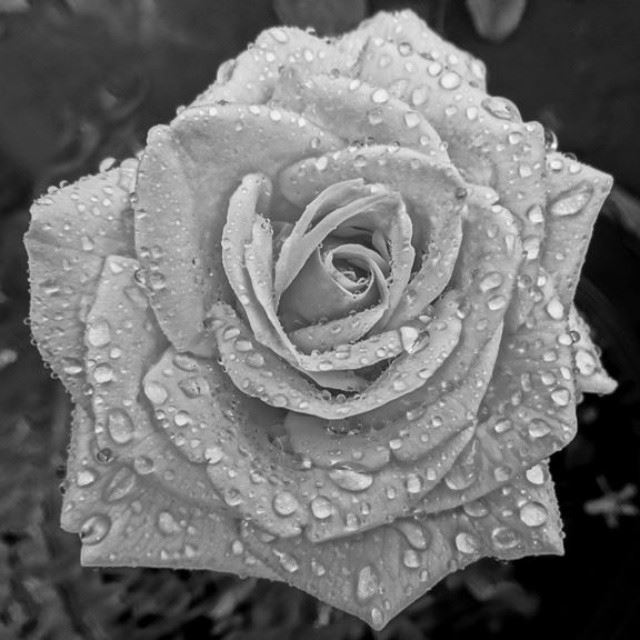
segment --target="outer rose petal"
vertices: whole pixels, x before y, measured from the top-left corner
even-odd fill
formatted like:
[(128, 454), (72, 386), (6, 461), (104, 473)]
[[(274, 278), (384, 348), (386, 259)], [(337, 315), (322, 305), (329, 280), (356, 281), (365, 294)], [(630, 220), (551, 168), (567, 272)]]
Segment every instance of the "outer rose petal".
[(31, 328), (44, 357), (72, 394), (76, 402), (86, 402), (83, 392), (85, 381), (84, 349), (82, 337), (84, 332), (83, 322), (94, 295), (105, 257), (110, 254), (133, 255), (131, 193), (137, 161), (124, 162), (122, 167), (88, 178), (41, 197), (33, 206), (31, 224), (24, 241), (29, 255), (31, 295)]
[(547, 192), (546, 221), (547, 229), (541, 249), (541, 264), (554, 281), (558, 296), (563, 303), (568, 304), (573, 300), (595, 220), (611, 188), (613, 182), (612, 177), (593, 168), (570, 159), (559, 153), (552, 153), (547, 156)]
[(341, 146), (339, 140), (310, 124), (296, 114), (256, 106), (220, 105), (216, 107), (196, 107), (185, 110), (169, 127), (155, 127), (150, 133), (147, 147), (141, 159), (138, 178), (135, 229), (138, 254), (147, 272), (152, 303), (163, 331), (177, 348), (186, 349), (197, 340), (202, 330), (205, 312), (215, 300), (229, 298), (230, 292), (222, 267), (221, 252), (214, 250), (220, 243), (230, 195), (245, 174), (259, 171), (269, 177), (275, 175), (282, 167), (310, 154), (318, 154)]
[(544, 469), (538, 467), (524, 476), (513, 479), (509, 491), (496, 491), (460, 508), (432, 515), (398, 519), (394, 523), (342, 540), (328, 542), (320, 545), (311, 543), (303, 537), (276, 541), (249, 522), (244, 526), (243, 537), (250, 549), (284, 580), (363, 619), (376, 629), (382, 628), (391, 618), (448, 574), (484, 556), (512, 560), (526, 555), (563, 554), (562, 529), (553, 487)]
[(421, 19), (412, 11), (406, 10), (393, 13), (379, 13), (362, 23), (358, 29), (346, 34), (338, 40), (337, 47), (349, 55), (360, 52), (367, 41), (372, 38), (381, 38), (395, 44), (401, 57), (405, 57), (415, 52), (421, 53), (427, 58), (442, 64), (449, 70), (457, 73), (470, 85), (486, 90), (486, 69), (484, 63), (440, 37)]
[(337, 70), (340, 74), (348, 75), (350, 69), (357, 61), (357, 52), (347, 55), (328, 42), (297, 28), (278, 27), (266, 30), (259, 35), (253, 47), (221, 66), (219, 70), (216, 82), (197, 98), (194, 105), (215, 103), (220, 101), (249, 104), (264, 104), (269, 100), (278, 81), (283, 66), (300, 64), (312, 74), (327, 73)]
[(79, 533), (82, 542), (81, 561), (84, 566), (132, 566), (173, 567), (196, 569), (209, 569), (214, 566), (217, 571), (275, 579), (278, 575), (256, 558), (245, 555), (241, 557), (233, 553), (232, 541), (238, 539), (239, 531), (236, 522), (219, 513), (191, 505), (181, 497), (157, 486), (152, 478), (140, 474), (131, 466), (120, 461), (99, 462), (96, 458), (97, 446), (95, 442), (94, 424), (88, 414), (78, 404), (74, 415), (61, 518), (63, 529)]

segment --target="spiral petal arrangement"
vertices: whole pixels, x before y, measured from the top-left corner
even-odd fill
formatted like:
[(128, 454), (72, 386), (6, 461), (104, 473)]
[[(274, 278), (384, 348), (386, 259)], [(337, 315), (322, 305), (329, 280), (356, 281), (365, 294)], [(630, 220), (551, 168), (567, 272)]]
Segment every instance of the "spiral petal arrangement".
[(615, 389), (572, 302), (594, 220), (612, 184), (609, 176), (547, 148), (541, 124), (523, 122), (512, 102), (486, 94), (484, 65), (441, 39), (411, 12), (379, 14), (342, 38), (323, 40), (294, 28), (267, 29), (247, 51), (221, 67), (217, 81), (168, 125), (153, 127), (141, 157), (48, 193), (35, 202), (26, 243), (30, 260), (32, 330), (44, 357), (72, 395), (75, 407), (62, 526), (81, 535), (83, 564), (202, 568), (286, 581), (379, 627), (450, 572), (484, 556), (511, 559), (533, 554), (562, 553), (561, 523), (547, 459), (576, 435), (575, 407), (582, 391), (606, 393)]

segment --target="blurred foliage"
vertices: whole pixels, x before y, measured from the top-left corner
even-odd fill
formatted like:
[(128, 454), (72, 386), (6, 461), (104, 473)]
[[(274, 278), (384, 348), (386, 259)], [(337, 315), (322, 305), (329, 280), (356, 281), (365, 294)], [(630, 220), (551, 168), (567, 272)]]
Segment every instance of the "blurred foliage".
[[(623, 36), (605, 60), (601, 32), (634, 34), (640, 25), (640, 12), (619, 1), (570, 0), (530, 3), (520, 28), (498, 49), (477, 39), (464, 4), (438, 0), (345, 2), (331, 14), (304, 0), (254, 0), (238, 11), (239, 0), (40, 0), (4, 1), (0, 10), (0, 639), (97, 640), (184, 638), (350, 640), (373, 638), (407, 640), (426, 638), (539, 638), (541, 634), (586, 640), (631, 638), (639, 624), (640, 523), (631, 510), (620, 510), (620, 500), (633, 507), (638, 499), (624, 487), (638, 485), (640, 473), (640, 318), (637, 284), (640, 261), (640, 206), (632, 193), (616, 189), (597, 225), (577, 301), (595, 329), (610, 370), (622, 385), (610, 398), (587, 397), (578, 410), (582, 429), (574, 442), (552, 462), (567, 526), (567, 557), (526, 559), (512, 564), (483, 561), (443, 582), (376, 635), (361, 622), (284, 585), (202, 572), (131, 569), (105, 570), (80, 568), (78, 539), (59, 530), (60, 491), (69, 429), (69, 403), (58, 382), (50, 378), (29, 338), (26, 264), (21, 238), (28, 223), (28, 202), (50, 184), (95, 171), (106, 156), (122, 159), (141, 149), (150, 125), (166, 120), (212, 80), (218, 65), (244, 48), (261, 29), (279, 22), (314, 21), (321, 32), (334, 31), (360, 19), (360, 12), (403, 7), (416, 9), (449, 36), (487, 59), (496, 86), (519, 103), (528, 117), (540, 117), (558, 130), (563, 148), (573, 148), (604, 168), (614, 169), (632, 191), (640, 192), (636, 161), (639, 140), (637, 120), (627, 117), (640, 102), (636, 66), (620, 71), (639, 46)], [(611, 102), (586, 107), (584, 97), (611, 96)], [(578, 93), (566, 71), (577, 64)], [(549, 55), (560, 61), (556, 75), (549, 74)], [(305, 18), (304, 6), (318, 13)]]

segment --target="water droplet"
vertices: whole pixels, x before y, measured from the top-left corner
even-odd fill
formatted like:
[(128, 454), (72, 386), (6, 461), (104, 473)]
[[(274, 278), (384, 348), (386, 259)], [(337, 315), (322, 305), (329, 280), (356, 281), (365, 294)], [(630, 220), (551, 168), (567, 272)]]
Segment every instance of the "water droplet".
[(441, 87), (448, 90), (452, 90), (458, 88), (461, 83), (461, 78), (456, 72), (452, 71), (446, 71), (440, 78), (439, 83)]
[(405, 113), (403, 118), (406, 126), (410, 129), (418, 126), (421, 122), (421, 118), (419, 114), (415, 112), (412, 111)]
[(501, 419), (496, 422), (494, 426), (494, 431), (499, 434), (505, 433), (507, 431), (512, 428), (512, 422), (507, 419)]
[(371, 100), (376, 104), (383, 104), (387, 102), (390, 97), (388, 93), (385, 89), (381, 88), (376, 88), (371, 95)]
[(97, 514), (88, 518), (81, 526), (79, 534), (83, 544), (88, 545), (96, 544), (102, 541), (108, 533), (111, 527), (111, 522), (108, 516), (101, 514)]
[(522, 164), (518, 166), (518, 175), (522, 178), (526, 178), (530, 177), (533, 173), (532, 167), (529, 165), (525, 163)]
[(420, 557), (418, 553), (413, 549), (406, 549), (403, 553), (402, 561), (405, 567), (412, 569), (419, 568), (420, 566)]
[(510, 102), (500, 97), (488, 97), (481, 102), (481, 106), (490, 114), (499, 119), (510, 121), (517, 119), (517, 110)]
[(428, 548), (430, 540), (427, 531), (415, 520), (407, 518), (405, 519), (399, 519), (395, 521), (394, 525), (405, 537), (408, 543), (414, 548), (420, 550), (424, 550)]
[(404, 42), (400, 42), (397, 46), (399, 54), (404, 57), (411, 55), (413, 52), (413, 48), (411, 44), (409, 42), (403, 41)]
[(288, 573), (293, 573), (299, 570), (299, 564), (297, 560), (291, 555), (285, 552), (274, 550), (274, 554), (278, 557), (280, 564)]
[(330, 500), (324, 496), (318, 495), (311, 500), (310, 506), (312, 513), (316, 518), (321, 519), (325, 519), (331, 516), (333, 512), (333, 506)]
[(198, 370), (199, 366), (196, 359), (190, 355), (185, 353), (176, 353), (173, 357), (172, 361), (175, 366), (184, 371), (190, 372)]
[(209, 447), (205, 449), (204, 454), (207, 463), (211, 465), (215, 465), (219, 463), (224, 457), (224, 452), (219, 446), (215, 445)]
[(526, 502), (520, 509), (519, 516), (524, 524), (530, 527), (535, 527), (543, 525), (548, 520), (548, 512), (545, 506), (538, 502)]
[(77, 472), (76, 480), (76, 484), (80, 487), (85, 487), (89, 486), (95, 482), (97, 478), (96, 472), (88, 468), (84, 468)]
[(575, 361), (579, 374), (586, 376), (590, 376), (594, 374), (597, 368), (597, 362), (593, 355), (587, 351), (582, 349), (577, 349), (575, 356)]
[(134, 432), (134, 425), (128, 413), (121, 409), (112, 409), (107, 415), (107, 429), (110, 436), (116, 444), (126, 444), (133, 438)]
[(81, 246), (83, 251), (88, 252), (92, 251), (95, 247), (95, 243), (91, 237), (87, 235), (83, 235), (81, 238)]
[(496, 311), (501, 309), (505, 307), (507, 301), (505, 297), (501, 295), (497, 295), (490, 298), (487, 302), (487, 307), (492, 311)]
[(535, 485), (540, 485), (544, 484), (545, 478), (544, 471), (541, 465), (537, 464), (526, 470), (525, 474), (528, 481)]
[(98, 320), (87, 325), (87, 340), (92, 347), (102, 347), (110, 343), (111, 339), (110, 326), (106, 320)]
[(379, 583), (377, 574), (372, 566), (366, 564), (358, 573), (356, 589), (356, 596), (360, 602), (367, 602), (377, 594), (379, 587)]
[(556, 405), (563, 407), (568, 405), (570, 401), (571, 397), (569, 390), (563, 387), (556, 387), (551, 393), (551, 398)]
[(528, 426), (528, 430), (529, 436), (533, 439), (538, 439), (543, 437), (547, 435), (551, 432), (551, 428), (546, 422), (541, 419), (533, 419)]
[(557, 320), (561, 320), (564, 316), (564, 307), (558, 298), (552, 298), (546, 306), (546, 310), (551, 318)]
[(486, 516), (489, 514), (489, 510), (485, 504), (480, 500), (476, 500), (471, 502), (463, 504), (463, 509), (466, 515), (475, 518), (481, 518)]
[(496, 549), (501, 550), (511, 549), (518, 545), (519, 540), (515, 531), (505, 526), (495, 527), (491, 533), (491, 539), (493, 544)]
[(426, 87), (422, 86), (418, 87), (412, 91), (410, 100), (412, 105), (417, 107), (425, 103), (428, 97), (428, 93)]
[(480, 542), (475, 536), (467, 532), (459, 532), (455, 538), (455, 545), (459, 552), (466, 554), (474, 554), (478, 552), (480, 548)]
[(285, 516), (291, 515), (297, 511), (299, 507), (299, 503), (293, 494), (287, 491), (283, 491), (276, 493), (273, 499), (273, 509), (278, 515)]
[(381, 610), (377, 607), (373, 607), (370, 612), (371, 620), (372, 620), (372, 624), (376, 629), (382, 626), (384, 622), (384, 617)]
[(331, 480), (338, 486), (346, 490), (355, 492), (367, 490), (373, 484), (373, 476), (369, 474), (346, 468), (336, 468), (331, 470), (328, 474)]
[(168, 393), (164, 386), (152, 380), (148, 380), (144, 382), (144, 392), (148, 399), (155, 405), (160, 405), (167, 401)]
[(503, 282), (503, 277), (499, 272), (494, 271), (487, 274), (481, 279), (478, 286), (482, 292), (487, 292), (500, 286)]
[(422, 491), (423, 487), (423, 482), (421, 478), (417, 474), (413, 473), (409, 473), (406, 477), (405, 483), (406, 489), (409, 494), (416, 494)]
[(106, 502), (115, 502), (126, 497), (132, 492), (136, 485), (137, 481), (137, 475), (128, 467), (120, 467), (115, 473), (109, 482), (105, 487), (103, 493), (103, 497)]
[(208, 382), (204, 377), (198, 376), (192, 376), (187, 378), (183, 379), (178, 382), (178, 385), (182, 392), (189, 398), (195, 398), (204, 395), (210, 395), (211, 391)]
[(277, 42), (281, 44), (287, 43), (289, 39), (285, 30), (281, 28), (274, 28), (269, 31), (272, 38)]
[(587, 182), (582, 182), (571, 189), (560, 194), (549, 206), (550, 213), (555, 216), (566, 216), (575, 215), (581, 211), (588, 203), (591, 199), (593, 194), (593, 186)]
[(150, 473), (154, 470), (154, 463), (152, 459), (146, 456), (139, 456), (134, 459), (134, 467), (137, 473), (141, 475), (146, 475)]
[(182, 531), (180, 524), (176, 521), (175, 517), (168, 511), (162, 511), (158, 514), (157, 525), (160, 532), (166, 535), (172, 535), (178, 533)]
[(113, 380), (114, 374), (112, 367), (108, 363), (104, 363), (96, 366), (93, 373), (94, 378), (97, 384), (105, 384)]
[(464, 465), (458, 465), (452, 469), (445, 475), (444, 480), (446, 486), (455, 491), (461, 491), (471, 486), (476, 480), (477, 476), (474, 468), (469, 468)]

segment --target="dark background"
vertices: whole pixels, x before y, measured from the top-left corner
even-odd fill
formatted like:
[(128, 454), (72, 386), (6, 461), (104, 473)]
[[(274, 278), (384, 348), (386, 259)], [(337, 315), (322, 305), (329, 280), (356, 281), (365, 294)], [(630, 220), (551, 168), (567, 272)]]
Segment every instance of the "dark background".
[[(304, 639), (413, 638), (538, 638), (543, 635), (584, 640), (618, 640), (640, 637), (640, 526), (634, 489), (640, 481), (640, 208), (636, 196), (640, 195), (640, 2), (625, 0), (529, 0), (519, 27), (500, 44), (478, 35), (462, 0), (324, 0), (174, 0), (0, 0), (0, 638), (93, 639), (147, 638)], [(59, 530), (59, 484), (63, 476), (68, 434), (68, 401), (58, 382), (50, 378), (28, 336), (26, 262), (21, 238), (28, 224), (28, 203), (51, 184), (96, 171), (104, 157), (126, 158), (141, 149), (149, 126), (170, 119), (178, 106), (189, 102), (212, 81), (219, 63), (238, 54), (265, 27), (307, 18), (323, 33), (351, 28), (365, 13), (411, 7), (448, 39), (480, 56), (488, 66), (490, 92), (512, 98), (526, 119), (540, 120), (557, 134), (561, 149), (613, 174), (617, 185), (597, 225), (576, 302), (594, 328), (608, 368), (621, 384), (615, 395), (605, 398), (587, 396), (579, 408), (580, 434), (552, 463), (566, 528), (566, 557), (525, 559), (511, 564), (483, 561), (447, 579), (377, 634), (356, 620), (283, 585), (204, 572), (80, 569), (78, 539)]]

